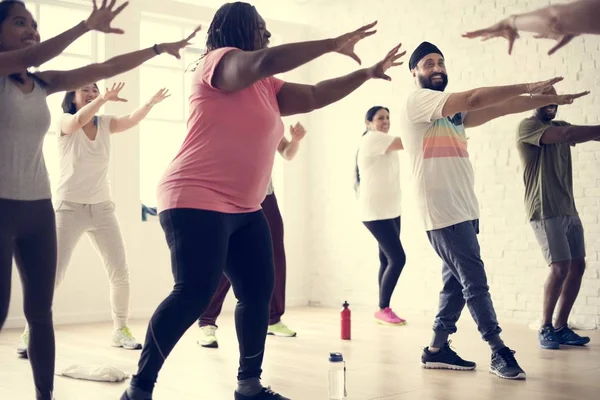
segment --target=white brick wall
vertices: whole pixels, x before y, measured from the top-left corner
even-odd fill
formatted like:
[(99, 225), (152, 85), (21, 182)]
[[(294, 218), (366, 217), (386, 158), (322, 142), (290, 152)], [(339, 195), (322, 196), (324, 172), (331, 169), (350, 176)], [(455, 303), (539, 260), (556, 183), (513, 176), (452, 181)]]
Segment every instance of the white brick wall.
[[(600, 37), (579, 38), (550, 58), (546, 54), (552, 42), (532, 40), (527, 33), (517, 42), (512, 58), (507, 53), (507, 42), (498, 40), (482, 43), (461, 38), (461, 33), (488, 25), (507, 13), (520, 12), (548, 5), (549, 1), (485, 0), (465, 0), (459, 3), (449, 0), (431, 0), (423, 3), (392, 0), (345, 1), (341, 4), (324, 5), (318, 22), (327, 36), (343, 33), (375, 19), (379, 19), (378, 34), (357, 46), (364, 65), (373, 64), (398, 42), (402, 42), (409, 55), (421, 41), (427, 40), (437, 44), (446, 56), (450, 84), (448, 90), (457, 91), (476, 87), (534, 81), (562, 75), (566, 80), (557, 86), (559, 92), (593, 91), (591, 95), (571, 106), (560, 107), (558, 117), (575, 124), (600, 124), (600, 76), (597, 72), (600, 49)], [(342, 102), (312, 114), (309, 120), (310, 175), (307, 182), (309, 249), (307, 264), (311, 274), (311, 302), (337, 306), (347, 299), (350, 303), (377, 306), (377, 275), (378, 263), (376, 243), (359, 221), (352, 187), (354, 160), (357, 142), (363, 130), (363, 115), (371, 105), (382, 104), (391, 107), (392, 130), (399, 129), (401, 123), (395, 117), (401, 115), (404, 96), (414, 85), (407, 67), (403, 65), (390, 73), (394, 82), (370, 82)], [(508, 320), (529, 323), (539, 318), (542, 304), (543, 284), (548, 270), (524, 213), (522, 173), (514, 141), (516, 126), (527, 114), (506, 117), (469, 132), (469, 150), (476, 174), (476, 191), (480, 202), (482, 231), (480, 241), (493, 297), (501, 323)], [(598, 220), (600, 205), (600, 144), (588, 143), (573, 149), (574, 177), (576, 200), (587, 235), (588, 267), (581, 293), (575, 306), (572, 321), (586, 327), (600, 326), (600, 224)], [(404, 185), (402, 238), (407, 253), (408, 263), (398, 285), (392, 304), (400, 313), (409, 310), (432, 314), (436, 311), (438, 293), (441, 287), (440, 262), (431, 248), (421, 227), (409, 187)], [(356, 65), (339, 55), (327, 55), (311, 68), (313, 82), (355, 70)], [(406, 160), (402, 159), (405, 179), (408, 171)]]

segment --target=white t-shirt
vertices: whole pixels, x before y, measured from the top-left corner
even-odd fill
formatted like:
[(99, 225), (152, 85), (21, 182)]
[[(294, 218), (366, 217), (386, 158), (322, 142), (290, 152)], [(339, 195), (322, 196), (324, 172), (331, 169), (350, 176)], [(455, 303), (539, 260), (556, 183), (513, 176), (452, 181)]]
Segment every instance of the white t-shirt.
[(411, 162), (418, 199), (417, 200), (427, 231), (439, 229), (479, 218), (479, 206), (474, 190), (474, 173), (467, 150), (467, 141), (463, 121), (466, 113), (457, 114), (454, 118), (454, 122), (447, 118), (442, 118), (442, 110), (450, 94), (427, 89), (418, 89), (407, 98), (407, 116), (408, 126), (403, 136), (403, 144)]
[[(81, 128), (69, 135), (59, 135), (58, 146), (60, 161), (60, 175), (58, 185), (54, 199), (86, 204), (95, 204), (111, 200), (111, 196), (108, 175), (111, 145), (110, 140), (110, 122), (113, 116), (98, 116), (97, 134), (94, 141), (90, 140)], [(70, 115), (64, 113), (63, 118)]]
[(359, 210), (361, 221), (369, 221), (391, 219), (401, 215), (401, 200), (400, 171), (398, 153), (394, 151), (385, 153), (396, 137), (377, 131), (368, 131), (362, 138), (359, 146), (357, 162), (360, 181), (358, 192)]

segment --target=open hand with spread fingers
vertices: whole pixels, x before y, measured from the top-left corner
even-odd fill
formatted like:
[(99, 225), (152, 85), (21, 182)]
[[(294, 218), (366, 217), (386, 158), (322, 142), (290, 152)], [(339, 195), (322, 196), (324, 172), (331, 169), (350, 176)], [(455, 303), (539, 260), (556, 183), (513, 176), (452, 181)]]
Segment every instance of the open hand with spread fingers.
[(392, 67), (400, 66), (404, 62), (398, 62), (399, 59), (405, 55), (406, 55), (406, 50), (398, 55), (398, 52), (403, 44), (399, 44), (388, 52), (384, 59), (379, 62), (367, 70), (370, 78), (383, 79), (388, 81), (392, 81), (391, 77), (386, 74), (386, 71)]
[(123, 88), (125, 85), (125, 83), (121, 82), (118, 83), (113, 83), (111, 89), (106, 88), (106, 91), (102, 97), (103, 100), (107, 102), (108, 101), (121, 102), (125, 102), (129, 101), (119, 96), (120, 92)]
[(116, 0), (110, 0), (110, 3), (107, 5), (108, 0), (102, 0), (100, 7), (99, 8), (96, 2), (100, 0), (93, 0), (93, 11), (85, 22), (88, 29), (106, 33), (122, 34), (125, 32), (121, 29), (111, 27), (111, 23), (117, 15), (119, 15), (129, 3), (128, 0), (115, 9)]
[(462, 36), (469, 39), (480, 37), (482, 41), (486, 41), (490, 39), (500, 37), (508, 40), (508, 51), (509, 55), (512, 53), (514, 42), (520, 37), (514, 23), (514, 17), (509, 17), (487, 28), (465, 33)]
[(356, 61), (361, 66), (361, 59), (356, 55), (354, 47), (360, 41), (365, 38), (375, 34), (377, 31), (371, 29), (377, 24), (377, 20), (356, 30), (340, 36), (335, 39), (335, 52), (349, 57)]
[(168, 89), (164, 88), (161, 88), (147, 103), (148, 106), (153, 106), (161, 102), (167, 98), (171, 96)]
[(164, 43), (156, 45), (156, 48), (159, 54), (166, 53), (171, 55), (178, 59), (181, 59), (180, 51), (184, 48), (192, 44), (190, 40), (194, 38), (199, 31), (201, 30), (202, 26), (200, 25), (187, 37), (184, 39), (176, 42)]

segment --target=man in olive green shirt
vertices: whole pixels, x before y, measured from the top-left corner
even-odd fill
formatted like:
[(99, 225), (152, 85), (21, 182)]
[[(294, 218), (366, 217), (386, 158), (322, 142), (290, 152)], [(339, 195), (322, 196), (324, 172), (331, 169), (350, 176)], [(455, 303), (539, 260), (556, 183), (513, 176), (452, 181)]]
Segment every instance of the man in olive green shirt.
[[(558, 349), (561, 345), (584, 345), (589, 342), (589, 338), (577, 335), (567, 325), (568, 318), (579, 291), (585, 267), (585, 253), (584, 230), (575, 205), (573, 190), (571, 147), (576, 144), (600, 139), (600, 126), (574, 126), (562, 121), (554, 121), (558, 107), (554, 104), (536, 110), (533, 116), (522, 121), (517, 130), (517, 145), (524, 171), (525, 203), (527, 214), (545, 258), (551, 270), (545, 284), (542, 327), (539, 332), (540, 347), (547, 349)], [(556, 305), (560, 298), (558, 314), (554, 326), (552, 320)], [(550, 94), (557, 94), (553, 88)]]

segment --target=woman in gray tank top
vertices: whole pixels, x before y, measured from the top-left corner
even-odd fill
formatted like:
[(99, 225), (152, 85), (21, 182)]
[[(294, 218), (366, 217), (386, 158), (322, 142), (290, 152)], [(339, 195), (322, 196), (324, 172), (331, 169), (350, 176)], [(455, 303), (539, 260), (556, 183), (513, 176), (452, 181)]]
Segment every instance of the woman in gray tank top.
[(9, 0), (0, 2), (0, 330), (7, 318), (11, 286), (12, 259), (14, 255), (24, 289), (24, 311), (30, 330), (28, 354), (33, 372), (37, 400), (52, 400), (55, 353), (52, 307), (57, 259), (55, 215), (51, 202), (50, 184), (42, 152), (44, 137), (50, 125), (50, 114), (46, 99), (52, 93), (74, 90), (88, 83), (109, 78), (137, 67), (146, 61), (162, 53), (167, 53), (178, 58), (180, 50), (187, 46), (197, 30), (187, 38), (178, 42), (158, 44), (146, 49), (122, 55), (104, 62), (69, 71), (52, 71), (29, 73), (28, 68), (40, 65), (57, 56), (79, 37), (91, 30), (107, 33), (124, 33), (119, 29), (111, 28), (111, 21), (127, 6), (126, 2), (115, 8), (116, 0), (102, 2), (99, 8), (93, 0), (93, 10), (89, 18), (61, 34), (41, 43), (35, 20), (22, 1)]

